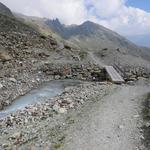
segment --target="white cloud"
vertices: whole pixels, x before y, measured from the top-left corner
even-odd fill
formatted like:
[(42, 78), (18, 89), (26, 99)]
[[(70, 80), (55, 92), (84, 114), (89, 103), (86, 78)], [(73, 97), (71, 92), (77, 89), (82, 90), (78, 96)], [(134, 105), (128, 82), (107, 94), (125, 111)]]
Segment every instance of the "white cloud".
[(87, 11), (84, 5), (84, 0), (12, 0), (14, 1), (6, 0), (1, 0), (1, 1), (14, 11), (19, 12), (20, 12), (26, 15), (33, 16), (45, 17), (53, 19), (54, 18), (58, 18), (63, 22), (67, 24), (77, 23), (78, 24), (84, 21), (85, 21), (87, 15), (86, 14)]
[(146, 34), (150, 34), (150, 13), (144, 11), (140, 9), (131, 7), (127, 7), (124, 5), (121, 10), (118, 10), (118, 12), (115, 16), (108, 19), (103, 20), (104, 23), (107, 23), (107, 27), (113, 29), (111, 30), (115, 30), (120, 33), (124, 35), (135, 35)]
[(132, 7), (127, 7), (125, 4), (127, 0), (0, 0), (2, 2), (12, 9), (14, 11), (22, 13), (27, 15), (34, 16), (45, 17), (53, 19), (54, 18), (59, 18), (63, 23), (68, 24), (79, 24), (85, 21), (86, 20), (90, 20), (101, 24), (120, 33), (125, 35), (144, 34), (150, 33), (150, 13), (140, 9)]
[(92, 6), (91, 8), (93, 9), (93, 13), (99, 17), (102, 18), (109, 18), (115, 15), (122, 6), (124, 5), (125, 1), (126, 0), (88, 0), (88, 5)]

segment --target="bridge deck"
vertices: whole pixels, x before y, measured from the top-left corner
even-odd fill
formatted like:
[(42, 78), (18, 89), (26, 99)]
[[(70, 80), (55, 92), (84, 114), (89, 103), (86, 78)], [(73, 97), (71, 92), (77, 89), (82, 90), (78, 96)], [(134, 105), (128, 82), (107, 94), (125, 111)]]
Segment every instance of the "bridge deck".
[(113, 66), (105, 66), (105, 69), (109, 76), (112, 81), (112, 82), (117, 83), (123, 83), (124, 81), (124, 80), (119, 73), (115, 70)]

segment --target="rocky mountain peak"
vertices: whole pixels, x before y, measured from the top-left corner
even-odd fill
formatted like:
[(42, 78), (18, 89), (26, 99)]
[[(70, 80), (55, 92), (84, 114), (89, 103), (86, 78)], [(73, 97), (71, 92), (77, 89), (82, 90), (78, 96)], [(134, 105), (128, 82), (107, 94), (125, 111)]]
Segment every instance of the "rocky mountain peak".
[(86, 26), (97, 26), (97, 24), (93, 22), (89, 21), (86, 21), (81, 25)]

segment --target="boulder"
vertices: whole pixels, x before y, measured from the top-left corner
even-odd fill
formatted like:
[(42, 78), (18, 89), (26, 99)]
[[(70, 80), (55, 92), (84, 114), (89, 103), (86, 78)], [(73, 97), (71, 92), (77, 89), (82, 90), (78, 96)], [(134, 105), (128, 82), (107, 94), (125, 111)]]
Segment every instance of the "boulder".
[(18, 81), (14, 78), (9, 78), (9, 81), (14, 82), (14, 83)]
[(9, 137), (11, 138), (9, 139), (20, 139), (22, 135), (21, 132), (17, 132), (15, 133)]
[(4, 87), (3, 86), (0, 82), (0, 89)]
[(3, 62), (11, 60), (11, 57), (5, 52), (0, 52), (0, 61), (4, 61)]
[(58, 113), (62, 114), (67, 112), (67, 109), (65, 108), (60, 108), (58, 112)]
[(58, 103), (55, 103), (54, 107), (53, 105), (53, 110), (57, 112), (59, 111), (60, 107)]

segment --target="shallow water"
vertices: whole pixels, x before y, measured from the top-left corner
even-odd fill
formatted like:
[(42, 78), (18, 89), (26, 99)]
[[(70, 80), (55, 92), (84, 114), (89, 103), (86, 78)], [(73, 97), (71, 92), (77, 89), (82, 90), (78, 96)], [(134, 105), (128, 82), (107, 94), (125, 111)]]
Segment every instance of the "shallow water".
[(34, 104), (43, 100), (44, 99), (49, 99), (55, 97), (57, 95), (61, 94), (66, 87), (73, 86), (77, 85), (81, 83), (80, 81), (68, 80), (59, 80), (57, 81), (52, 81), (43, 85), (39, 88), (31, 91), (25, 95), (20, 97), (14, 101), (11, 105), (5, 108), (4, 110), (0, 111), (0, 118), (4, 117), (11, 113), (15, 112), (15, 111), (23, 109), (27, 106), (33, 104)]

